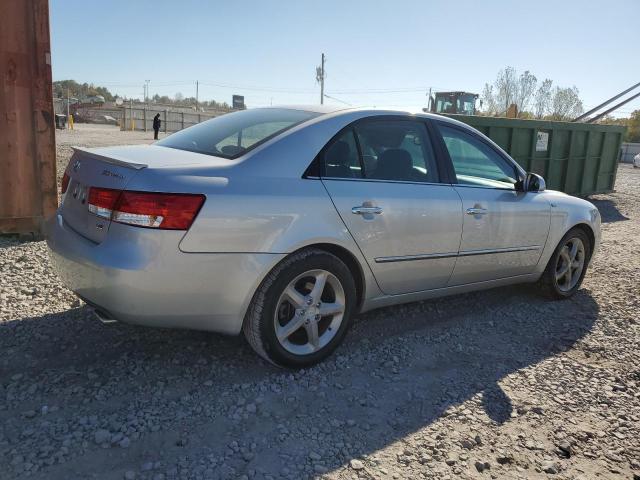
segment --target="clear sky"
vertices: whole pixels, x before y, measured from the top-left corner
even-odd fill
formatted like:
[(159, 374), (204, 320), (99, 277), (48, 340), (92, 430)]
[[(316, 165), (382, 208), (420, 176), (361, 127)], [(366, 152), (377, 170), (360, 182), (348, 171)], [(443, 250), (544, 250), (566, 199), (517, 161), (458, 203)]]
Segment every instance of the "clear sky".
[[(150, 80), (150, 94), (195, 96), (195, 80), (200, 81), (200, 98), (231, 102), (231, 94), (244, 94), (247, 106), (319, 102), (319, 89), (314, 74), (322, 52), (326, 53), (326, 94), (349, 104), (384, 107), (424, 107), (427, 90), (463, 90), (481, 94), (484, 83), (493, 81), (500, 69), (511, 65), (519, 71), (529, 70), (540, 79), (551, 78), (556, 86), (577, 86), (587, 109), (640, 81), (640, 0), (542, 0), (530, 1), (324, 0), (201, 1), (129, 0), (90, 1), (82, 0), (50, 0), (53, 71), (54, 80), (70, 79), (102, 85), (123, 96), (142, 98), (144, 80)], [(640, 98), (621, 108), (620, 117), (640, 107)]]

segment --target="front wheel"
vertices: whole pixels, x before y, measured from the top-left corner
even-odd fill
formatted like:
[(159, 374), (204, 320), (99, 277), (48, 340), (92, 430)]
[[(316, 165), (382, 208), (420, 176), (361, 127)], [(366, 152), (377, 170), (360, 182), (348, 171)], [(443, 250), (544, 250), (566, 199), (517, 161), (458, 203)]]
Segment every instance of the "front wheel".
[(592, 246), (588, 237), (582, 229), (574, 228), (567, 233), (558, 244), (540, 280), (540, 285), (545, 293), (553, 299), (565, 299), (570, 297), (579, 289), (584, 278), (591, 255)]
[(276, 365), (294, 368), (308, 367), (326, 358), (342, 341), (349, 327), (351, 314), (356, 301), (356, 292), (354, 280), (348, 267), (336, 256), (321, 250), (309, 249), (294, 254), (282, 261), (265, 279), (255, 294), (243, 325), (243, 331), (250, 344), (259, 355)]

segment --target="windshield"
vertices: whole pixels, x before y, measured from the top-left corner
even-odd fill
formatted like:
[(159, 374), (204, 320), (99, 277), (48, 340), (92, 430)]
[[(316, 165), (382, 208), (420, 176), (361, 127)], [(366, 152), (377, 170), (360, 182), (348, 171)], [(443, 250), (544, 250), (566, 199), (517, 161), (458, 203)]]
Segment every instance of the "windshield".
[(475, 111), (475, 95), (469, 94), (462, 94), (457, 100), (457, 113), (461, 114), (470, 115), (474, 115)]
[(319, 115), (319, 113), (299, 110), (274, 108), (261, 108), (236, 112), (220, 116), (175, 133), (155, 144), (161, 146), (217, 156), (230, 159), (235, 158), (243, 154), (262, 143), (294, 126)]

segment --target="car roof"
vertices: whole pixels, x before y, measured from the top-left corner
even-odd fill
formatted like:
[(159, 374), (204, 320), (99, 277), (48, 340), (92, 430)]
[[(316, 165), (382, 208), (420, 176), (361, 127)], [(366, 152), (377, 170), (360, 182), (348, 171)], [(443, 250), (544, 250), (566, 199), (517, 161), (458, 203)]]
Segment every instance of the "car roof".
[(271, 108), (297, 110), (312, 112), (320, 114), (320, 116), (329, 115), (333, 116), (344, 115), (355, 112), (359, 112), (363, 117), (370, 116), (393, 115), (398, 115), (417, 116), (425, 118), (429, 118), (447, 121), (457, 124), (466, 125), (457, 120), (432, 113), (425, 112), (421, 110), (403, 109), (388, 109), (372, 107), (363, 107), (341, 106), (322, 104), (303, 104), (299, 105), (283, 105), (263, 107), (256, 108)]
[(278, 105), (263, 107), (256, 107), (258, 108), (269, 109), (271, 108), (276, 109), (280, 109), (297, 110), (317, 113), (322, 114), (328, 114), (333, 113), (344, 110), (353, 110), (353, 107), (321, 104), (302, 104), (298, 105)]

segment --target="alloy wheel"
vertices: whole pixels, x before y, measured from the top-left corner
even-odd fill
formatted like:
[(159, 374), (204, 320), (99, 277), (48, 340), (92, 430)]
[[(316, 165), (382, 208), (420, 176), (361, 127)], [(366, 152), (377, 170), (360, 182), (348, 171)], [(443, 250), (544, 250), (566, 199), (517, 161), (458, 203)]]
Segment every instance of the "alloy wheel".
[(345, 311), (345, 294), (343, 286), (336, 276), (325, 270), (318, 269), (305, 272), (299, 275), (288, 284), (278, 300), (274, 316), (274, 326), (277, 339), (284, 349), (295, 355), (304, 355), (313, 353), (325, 347), (336, 335), (342, 322)]
[(581, 238), (573, 237), (565, 242), (559, 253), (555, 271), (555, 278), (559, 290), (563, 292), (567, 292), (574, 288), (579, 281), (585, 265), (585, 248)]

